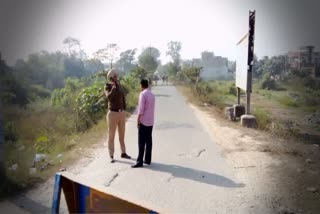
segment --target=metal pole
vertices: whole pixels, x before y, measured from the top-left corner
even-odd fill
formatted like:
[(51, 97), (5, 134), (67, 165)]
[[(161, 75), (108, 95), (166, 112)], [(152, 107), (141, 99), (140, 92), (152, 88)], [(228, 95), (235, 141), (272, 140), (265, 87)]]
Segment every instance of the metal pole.
[(237, 104), (240, 105), (240, 89), (241, 88), (237, 87), (237, 97), (238, 99)]
[(255, 19), (255, 11), (249, 11), (249, 33), (248, 52), (248, 66), (247, 85), (247, 92), (246, 90), (247, 96), (247, 103), (246, 114), (249, 115), (250, 113), (250, 103), (251, 97), (250, 97), (252, 90), (252, 70), (254, 54), (254, 45)]
[(4, 122), (3, 117), (1, 111), (1, 109), (2, 107), (0, 102), (0, 184), (0, 190), (2, 190), (4, 188), (6, 177), (5, 169), (4, 164), (5, 166), (5, 161), (4, 156), (5, 158), (4, 136)]

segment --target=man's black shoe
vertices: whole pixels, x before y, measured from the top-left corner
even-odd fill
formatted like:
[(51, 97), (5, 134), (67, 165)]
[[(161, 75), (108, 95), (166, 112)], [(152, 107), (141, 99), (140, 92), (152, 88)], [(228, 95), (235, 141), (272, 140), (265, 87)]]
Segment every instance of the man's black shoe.
[(130, 166), (133, 168), (139, 168), (144, 166), (142, 164), (138, 164), (137, 162), (137, 164)]
[(123, 153), (122, 155), (121, 153), (121, 158), (130, 159), (131, 159), (131, 157), (125, 153)]
[(151, 162), (148, 162), (144, 161), (145, 164), (150, 165), (151, 165)]
[(112, 155), (110, 158), (110, 163), (114, 163), (115, 161)]

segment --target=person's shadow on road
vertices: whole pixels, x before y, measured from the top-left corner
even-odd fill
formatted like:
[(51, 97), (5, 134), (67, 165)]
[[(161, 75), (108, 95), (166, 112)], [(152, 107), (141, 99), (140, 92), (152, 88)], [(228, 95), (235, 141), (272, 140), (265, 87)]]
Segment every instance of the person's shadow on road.
[[(177, 178), (180, 178), (192, 180), (197, 182), (204, 183), (211, 185), (224, 187), (229, 188), (241, 188), (245, 186), (245, 185), (241, 183), (237, 183), (226, 177), (216, 174), (203, 171), (181, 166), (164, 164), (160, 163), (153, 163), (149, 166), (144, 165), (145, 169), (169, 173), (172, 175), (172, 179), (171, 177), (170, 180)], [(118, 162), (123, 163), (132, 163), (123, 161), (118, 161)]]

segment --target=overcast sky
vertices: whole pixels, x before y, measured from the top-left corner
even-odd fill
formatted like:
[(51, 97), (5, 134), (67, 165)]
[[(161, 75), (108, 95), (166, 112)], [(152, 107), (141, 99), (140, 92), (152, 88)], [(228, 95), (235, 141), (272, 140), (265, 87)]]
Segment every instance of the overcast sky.
[(0, 50), (4, 58), (11, 64), (15, 62), (17, 58), (25, 58), (28, 54), (42, 50), (64, 50), (62, 42), (65, 37), (71, 36), (79, 39), (84, 50), (90, 54), (109, 43), (117, 43), (122, 50), (133, 48), (142, 48), (150, 45), (159, 49), (162, 53), (161, 60), (166, 61), (165, 52), (167, 43), (172, 40), (182, 42), (182, 49), (181, 54), (184, 59), (198, 57), (203, 50), (214, 51), (215, 55), (221, 55), (235, 61), (236, 55), (236, 44), (248, 30), (248, 10), (256, 9), (256, 30), (255, 51), (258, 56), (282, 54), (290, 50), (294, 50), (303, 45), (310, 45), (320, 46), (320, 19), (319, 15), (320, 1), (316, 0), (198, 0), (191, 1), (187, 0), (58, 0), (54, 1), (44, 0), (0, 0)]

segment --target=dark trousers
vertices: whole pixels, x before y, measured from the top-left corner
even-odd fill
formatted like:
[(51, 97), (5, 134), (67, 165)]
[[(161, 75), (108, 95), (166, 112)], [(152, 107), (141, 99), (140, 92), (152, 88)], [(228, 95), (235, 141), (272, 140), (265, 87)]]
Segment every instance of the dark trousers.
[(145, 126), (142, 124), (140, 124), (139, 129), (138, 136), (138, 140), (139, 152), (137, 160), (137, 164), (143, 164), (143, 158), (145, 152), (145, 159), (144, 159), (146, 163), (151, 163), (152, 153), (152, 134), (153, 126)]

